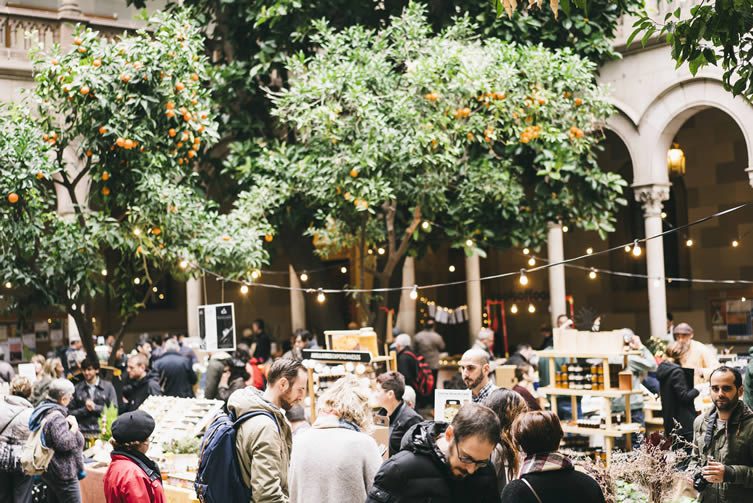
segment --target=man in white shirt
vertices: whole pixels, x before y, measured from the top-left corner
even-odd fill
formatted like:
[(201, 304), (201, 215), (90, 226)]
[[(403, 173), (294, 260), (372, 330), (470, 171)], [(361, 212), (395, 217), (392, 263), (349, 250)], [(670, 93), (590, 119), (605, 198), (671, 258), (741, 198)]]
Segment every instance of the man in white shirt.
[(674, 339), (681, 343), (687, 344), (689, 348), (687, 352), (680, 363), (682, 367), (695, 369), (695, 383), (701, 383), (709, 376), (712, 371), (720, 366), (719, 361), (712, 351), (703, 344), (694, 340), (694, 332), (692, 327), (687, 323), (682, 322), (674, 328)]

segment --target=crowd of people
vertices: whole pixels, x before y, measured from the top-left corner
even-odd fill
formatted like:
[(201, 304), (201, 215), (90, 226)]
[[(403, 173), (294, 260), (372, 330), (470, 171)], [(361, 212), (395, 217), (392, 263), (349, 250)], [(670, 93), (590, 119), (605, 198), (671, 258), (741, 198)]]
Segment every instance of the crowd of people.
[[(519, 345), (505, 363), (515, 365), (515, 386), (500, 389), (493, 382), (493, 334), (484, 329), (458, 362), (460, 386), (470, 390), (471, 398), (449, 423), (424, 419), (432, 401), (425, 387), (438, 379), (439, 357), (445, 342), (430, 323), (413, 337), (403, 333), (396, 336), (397, 370), (379, 374), (371, 391), (352, 375), (346, 375), (325, 390), (316, 403), (316, 421), (309, 423), (302, 405), (308, 389), (308, 374), (303, 362), (303, 349), (317, 347), (316, 338), (306, 331), (293, 333), (289, 348), (276, 360), (262, 321), (258, 320), (232, 353), (216, 352), (208, 360), (200, 382), (195, 369), (196, 355), (179, 336), (140, 340), (130, 354), (117, 353), (116, 361), (124, 376), (111, 382), (102, 375), (99, 362), (82, 356), (79, 339), (57, 355), (34, 356), (38, 379), (33, 383), (0, 366), (0, 377), (10, 381), (10, 393), (0, 398), (0, 502), (28, 503), (37, 480), (28, 474), (26, 448), (38, 437), (51, 456), (39, 474), (49, 502), (81, 502), (79, 480), (85, 476), (83, 449), (101, 434), (103, 412), (108, 407), (117, 408), (120, 416), (111, 424), (112, 461), (104, 480), (105, 499), (109, 502), (165, 502), (159, 466), (146, 456), (155, 420), (138, 408), (150, 396), (192, 397), (198, 384), (206, 397), (225, 401), (224, 412), (233, 420), (241, 417), (233, 442), (239, 477), (253, 502), (344, 502), (391, 503), (420, 501), (529, 502), (605, 502), (599, 483), (575, 467), (577, 463), (559, 450), (564, 434), (559, 418), (563, 411), (545, 411), (535, 393), (535, 370), (545, 368), (530, 345)], [(626, 332), (625, 340), (635, 352), (628, 362), (635, 384), (656, 378), (662, 399), (665, 434), (680, 437), (693, 457), (688, 469), (702, 502), (746, 501), (753, 498), (753, 413), (744, 402), (744, 377), (737, 369), (718, 365), (703, 345), (694, 345), (692, 328), (684, 322), (673, 328), (673, 339), (658, 364), (636, 335)], [(383, 452), (371, 435), (373, 397), (389, 424), (387, 452)], [(694, 405), (698, 380), (708, 382), (714, 408), (697, 417)]]

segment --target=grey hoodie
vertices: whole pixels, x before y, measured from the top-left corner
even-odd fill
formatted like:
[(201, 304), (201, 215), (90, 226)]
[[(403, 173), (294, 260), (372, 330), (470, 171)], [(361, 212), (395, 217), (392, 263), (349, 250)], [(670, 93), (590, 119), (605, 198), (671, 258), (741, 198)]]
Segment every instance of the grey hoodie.
[(234, 392), (229, 398), (227, 404), (228, 411), (238, 417), (253, 410), (263, 410), (273, 415), (275, 421), (266, 416), (259, 416), (246, 420), (239, 428), (236, 439), (236, 449), (244, 483), (252, 489), (254, 503), (289, 503), (288, 470), (292, 445), (292, 432), (283, 410), (264, 399), (262, 392), (252, 387), (247, 387)]

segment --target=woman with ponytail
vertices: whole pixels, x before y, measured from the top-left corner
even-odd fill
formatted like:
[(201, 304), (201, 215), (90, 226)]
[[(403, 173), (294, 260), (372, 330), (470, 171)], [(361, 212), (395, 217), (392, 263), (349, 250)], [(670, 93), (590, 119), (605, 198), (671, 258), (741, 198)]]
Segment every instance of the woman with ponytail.
[(482, 403), (493, 410), (498, 417), (501, 426), (499, 442), (492, 453), (492, 459), (498, 482), (498, 488), (501, 493), (508, 481), (517, 477), (519, 468), (519, 455), (513, 440), (511, 431), (513, 422), (519, 415), (528, 411), (528, 407), (524, 398), (517, 392), (507, 389), (496, 389)]

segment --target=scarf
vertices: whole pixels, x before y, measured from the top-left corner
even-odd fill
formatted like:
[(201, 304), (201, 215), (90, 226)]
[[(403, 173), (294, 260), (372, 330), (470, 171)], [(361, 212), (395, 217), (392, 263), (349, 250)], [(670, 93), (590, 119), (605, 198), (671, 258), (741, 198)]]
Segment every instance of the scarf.
[(526, 456), (526, 457), (520, 469), (519, 478), (526, 474), (531, 473), (565, 470), (573, 469), (573, 465), (568, 457), (557, 452), (542, 453)]
[(111, 452), (111, 455), (119, 455), (127, 458), (141, 468), (151, 481), (159, 480), (161, 484), (161, 474), (158, 465), (144, 454), (134, 450), (126, 450), (116, 449)]

